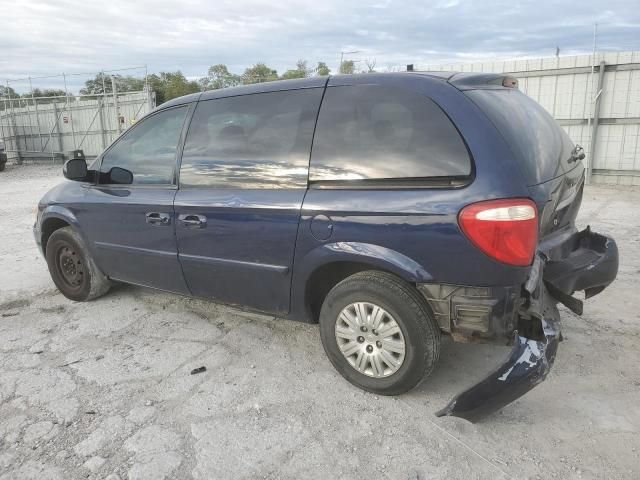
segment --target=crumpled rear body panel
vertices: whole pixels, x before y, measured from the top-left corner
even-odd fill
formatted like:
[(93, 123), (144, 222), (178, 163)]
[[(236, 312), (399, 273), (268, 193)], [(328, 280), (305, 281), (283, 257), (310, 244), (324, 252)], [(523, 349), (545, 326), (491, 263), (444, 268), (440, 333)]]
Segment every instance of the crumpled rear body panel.
[(500, 366), (481, 381), (453, 398), (445, 408), (437, 412), (437, 416), (453, 415), (474, 422), (500, 409), (526, 393), (545, 379), (554, 361), (560, 337), (560, 320), (555, 301), (544, 288), (541, 299), (535, 302), (534, 314), (541, 322), (544, 338), (534, 339), (521, 336), (516, 331), (514, 345), (508, 357)]
[(507, 359), (483, 380), (454, 397), (445, 408), (437, 412), (437, 416), (456, 416), (474, 422), (498, 410), (526, 393), (545, 379), (553, 364), (560, 339), (560, 318), (556, 303), (561, 302), (577, 313), (582, 312), (582, 302), (570, 296), (578, 289), (596, 295), (615, 279), (618, 267), (618, 252), (615, 242), (612, 238), (592, 232), (588, 228), (583, 231), (569, 235), (565, 241), (555, 247), (562, 251), (562, 255), (554, 255), (555, 260), (549, 261), (544, 251), (539, 253), (525, 291), (528, 300), (519, 313), (519, 331), (515, 332), (514, 345)]

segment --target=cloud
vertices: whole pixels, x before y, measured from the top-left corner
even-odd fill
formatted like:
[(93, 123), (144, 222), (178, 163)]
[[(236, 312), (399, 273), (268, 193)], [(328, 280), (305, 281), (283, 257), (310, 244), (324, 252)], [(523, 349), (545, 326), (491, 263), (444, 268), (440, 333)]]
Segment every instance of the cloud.
[[(591, 51), (593, 22), (600, 22), (599, 42), (604, 50), (640, 50), (640, 12), (635, 1), (611, 1), (605, 6), (592, 0), (583, 1), (577, 9), (575, 1), (555, 2), (549, 0), (516, 2), (499, 0), (490, 3), (453, 0), (425, 2), (325, 0), (321, 2), (256, 0), (189, 0), (162, 2), (147, 0), (98, 2), (90, 0), (24, 0), (20, 2), (5, 2), (0, 20), (0, 77), (12, 78), (55, 74), (61, 72), (90, 72), (118, 67), (148, 65), (150, 71), (181, 69), (189, 77), (203, 76), (211, 64), (224, 63), (237, 72), (260, 60), (281, 71), (292, 67), (298, 58), (306, 58), (310, 64), (324, 60), (335, 70), (342, 51), (358, 50), (352, 59), (376, 58), (378, 67), (456, 62), (474, 58), (553, 55), (558, 45), (565, 54)], [(81, 78), (74, 76), (68, 80), (74, 85)]]

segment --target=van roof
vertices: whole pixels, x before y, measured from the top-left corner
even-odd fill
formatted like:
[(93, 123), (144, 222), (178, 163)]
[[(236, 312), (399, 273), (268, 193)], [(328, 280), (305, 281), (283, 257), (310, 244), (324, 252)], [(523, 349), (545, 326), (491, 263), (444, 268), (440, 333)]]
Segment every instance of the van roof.
[(437, 71), (433, 72), (423, 71), (414, 71), (410, 72), (364, 73), (359, 74), (320, 76), (306, 78), (274, 81), (206, 91), (201, 93), (196, 93), (173, 99), (161, 105), (163, 108), (201, 100), (205, 100), (240, 95), (306, 88), (324, 87), (331, 78), (332, 85), (348, 78), (351, 82), (366, 79), (385, 79), (405, 77), (409, 75), (427, 77), (434, 80), (446, 81), (460, 90), (481, 89), (499, 89), (504, 88), (503, 81), (507, 76), (503, 74), (479, 73), (464, 73), (449, 71)]

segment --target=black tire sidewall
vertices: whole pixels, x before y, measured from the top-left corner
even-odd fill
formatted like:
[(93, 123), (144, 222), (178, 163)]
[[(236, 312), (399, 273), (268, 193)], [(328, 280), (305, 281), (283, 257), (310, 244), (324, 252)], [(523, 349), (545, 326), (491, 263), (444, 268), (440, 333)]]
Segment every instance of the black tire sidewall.
[[(87, 255), (83, 245), (78, 242), (71, 233), (67, 231), (67, 227), (54, 232), (48, 240), (46, 247), (46, 259), (51, 277), (56, 286), (65, 297), (75, 301), (84, 301), (89, 298), (91, 291), (91, 275)], [(79, 289), (71, 289), (61, 277), (59, 270), (57, 256), (60, 248), (65, 245), (70, 246), (80, 258), (83, 263), (84, 271), (82, 284)]]
[[(320, 319), (320, 332), (324, 349), (335, 368), (351, 383), (365, 390), (382, 395), (395, 395), (406, 392), (417, 385), (432, 368), (437, 358), (437, 352), (430, 352), (425, 332), (425, 326), (431, 319), (416, 314), (416, 310), (424, 310), (422, 305), (410, 305), (415, 299), (408, 300), (398, 298), (398, 292), (378, 283), (359, 279), (351, 282), (348, 279), (335, 287), (327, 296), (321, 310)], [(341, 310), (348, 305), (356, 302), (370, 302), (383, 308), (391, 314), (399, 325), (405, 340), (405, 358), (403, 364), (398, 371), (388, 377), (375, 378), (362, 374), (352, 367), (340, 351), (335, 336), (335, 323)]]

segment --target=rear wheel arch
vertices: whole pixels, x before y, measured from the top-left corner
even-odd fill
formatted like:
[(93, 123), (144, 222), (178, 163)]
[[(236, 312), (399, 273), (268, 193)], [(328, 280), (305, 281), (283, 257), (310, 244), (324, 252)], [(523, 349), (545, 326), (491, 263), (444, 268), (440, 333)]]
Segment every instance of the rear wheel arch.
[(305, 290), (305, 305), (309, 316), (315, 324), (318, 322), (321, 308), (326, 296), (332, 288), (346, 278), (354, 274), (364, 271), (376, 269), (371, 265), (363, 262), (351, 261), (336, 261), (330, 263), (324, 264), (315, 269), (306, 281)]
[(305, 282), (304, 297), (304, 302), (307, 315), (310, 320), (316, 324), (319, 320), (320, 310), (327, 295), (331, 290), (334, 287), (342, 281), (355, 274), (366, 271), (375, 271), (387, 273), (405, 281), (414, 286), (416, 282), (412, 272), (407, 272), (399, 269), (394, 265), (381, 262), (380, 259), (370, 259), (359, 258), (355, 259), (337, 260), (317, 266), (308, 277)]

